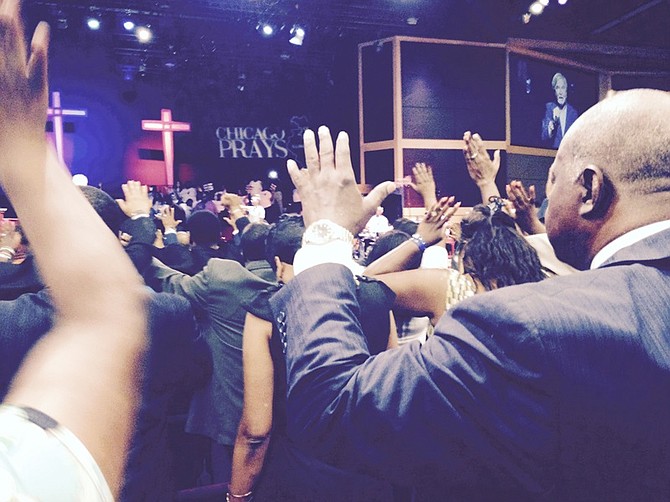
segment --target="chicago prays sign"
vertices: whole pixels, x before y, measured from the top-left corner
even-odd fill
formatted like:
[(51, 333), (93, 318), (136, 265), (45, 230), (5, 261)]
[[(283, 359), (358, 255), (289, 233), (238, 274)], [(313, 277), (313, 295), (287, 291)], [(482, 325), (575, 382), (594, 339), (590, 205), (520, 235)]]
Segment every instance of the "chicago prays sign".
[(219, 143), (219, 158), (286, 158), (289, 153), (287, 146), (287, 133), (285, 129), (265, 127), (218, 127), (215, 132)]
[(303, 116), (295, 116), (290, 119), (290, 124), (289, 128), (273, 127), (263, 127), (237, 126), (231, 127), (221, 126), (216, 129), (216, 136), (219, 148), (219, 158), (249, 159), (270, 158), (284, 159), (289, 157), (296, 158), (302, 149), (302, 135), (307, 127), (307, 118)]

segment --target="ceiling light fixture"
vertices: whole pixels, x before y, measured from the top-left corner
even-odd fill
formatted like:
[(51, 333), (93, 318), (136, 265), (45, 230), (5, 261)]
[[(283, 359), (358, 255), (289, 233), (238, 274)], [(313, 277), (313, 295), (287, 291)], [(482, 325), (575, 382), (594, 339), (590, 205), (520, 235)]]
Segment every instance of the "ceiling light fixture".
[(99, 30), (101, 26), (101, 20), (96, 17), (89, 17), (86, 21), (86, 23), (89, 29), (95, 31)]
[(140, 43), (150, 43), (153, 38), (153, 33), (151, 29), (147, 26), (139, 26), (135, 31), (135, 35)]
[(294, 25), (290, 32), (290, 37), (289, 41), (292, 45), (301, 46), (303, 45), (304, 39), (306, 33), (304, 28), (298, 25)]

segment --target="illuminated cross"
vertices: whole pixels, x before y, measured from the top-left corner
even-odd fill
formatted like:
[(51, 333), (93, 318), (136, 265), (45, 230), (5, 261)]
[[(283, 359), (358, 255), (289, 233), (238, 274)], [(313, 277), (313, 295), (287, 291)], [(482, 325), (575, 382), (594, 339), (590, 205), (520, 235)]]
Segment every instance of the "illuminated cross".
[(173, 186), (174, 176), (174, 151), (173, 134), (176, 132), (190, 132), (191, 128), (191, 123), (177, 122), (172, 120), (172, 111), (169, 109), (161, 109), (161, 120), (142, 120), (142, 129), (148, 131), (161, 131), (162, 133), (165, 164), (166, 172), (166, 181), (168, 186)]
[(57, 153), (61, 162), (64, 162), (63, 151), (63, 116), (72, 116), (87, 117), (87, 110), (62, 109), (60, 92), (52, 92), (52, 107), (49, 107), (47, 111), (47, 116), (53, 120), (53, 131), (55, 136)]

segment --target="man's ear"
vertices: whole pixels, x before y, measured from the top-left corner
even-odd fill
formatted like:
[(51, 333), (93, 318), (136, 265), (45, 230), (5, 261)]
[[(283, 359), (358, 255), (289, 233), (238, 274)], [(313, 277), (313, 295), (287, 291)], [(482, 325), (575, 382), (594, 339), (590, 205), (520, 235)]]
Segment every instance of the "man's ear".
[(591, 220), (601, 218), (607, 213), (611, 206), (613, 193), (611, 185), (600, 168), (593, 165), (588, 165), (583, 171), (580, 176), (580, 181), (582, 185), (582, 203), (579, 209), (579, 213), (583, 218)]

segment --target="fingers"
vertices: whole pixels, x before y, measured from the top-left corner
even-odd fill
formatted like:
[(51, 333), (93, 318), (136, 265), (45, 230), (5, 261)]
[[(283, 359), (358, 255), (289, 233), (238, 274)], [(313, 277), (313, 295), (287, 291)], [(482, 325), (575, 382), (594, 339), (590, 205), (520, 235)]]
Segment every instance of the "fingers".
[(25, 66), (27, 57), (24, 42), (23, 28), (19, 14), (20, 0), (3, 0), (0, 4), (0, 44), (3, 56), (0, 60), (3, 66), (15, 66), (14, 71)]
[(395, 191), (396, 187), (395, 183), (391, 181), (383, 182), (373, 188), (363, 200), (363, 206), (366, 214), (372, 215), (378, 206), (380, 206), (384, 199), (389, 195)]
[(27, 72), (30, 89), (34, 92), (40, 92), (45, 91), (48, 87), (48, 54), (50, 35), (50, 28), (48, 24), (44, 22), (40, 22), (34, 32), (31, 44), (31, 52)]
[[(326, 168), (333, 169), (335, 168), (335, 154), (334, 147), (330, 131), (325, 125), (318, 128), (319, 142), (319, 168), (322, 169)], [(348, 154), (348, 136), (346, 136), (346, 148)], [(339, 147), (339, 141), (342, 134), (338, 135), (338, 149)], [(310, 167), (308, 163), (308, 168)]]
[(425, 217), (425, 221), (429, 222), (440, 223), (440, 222), (444, 223), (453, 215), (461, 204), (460, 202), (456, 203), (454, 195), (449, 197), (443, 197), (432, 206)]
[[(349, 141), (349, 135), (345, 132), (339, 132), (336, 142), (335, 159), (335, 168), (343, 174), (350, 172), (353, 179), (353, 171)], [(323, 164), (324, 160), (323, 155), (321, 158)], [(331, 137), (329, 133), (327, 137)]]
[(301, 171), (297, 163), (292, 159), (287, 160), (287, 170), (292, 181), (296, 188), (300, 189), (301, 183)]
[(304, 150), (307, 168), (310, 170), (318, 171), (320, 166), (319, 165), (319, 154), (316, 143), (316, 139), (313, 130), (308, 129), (303, 133)]
[(493, 156), (493, 162), (496, 169), (497, 170), (499, 169), (500, 163), (500, 150), (495, 150)]

